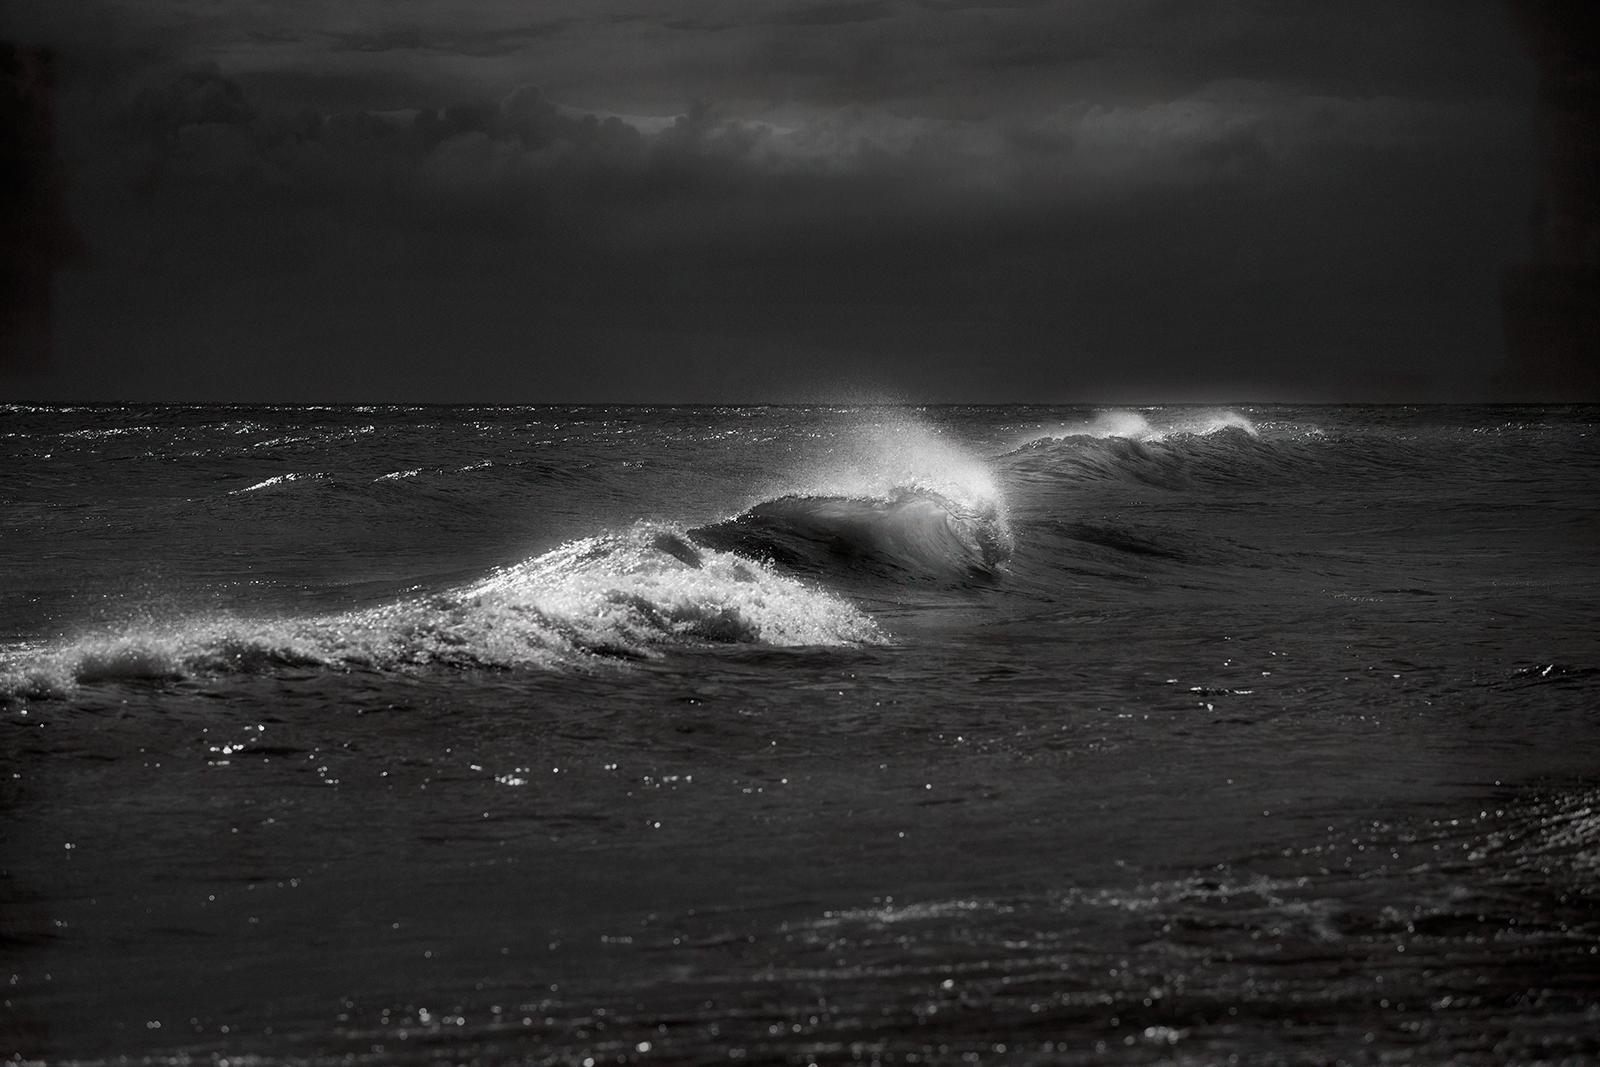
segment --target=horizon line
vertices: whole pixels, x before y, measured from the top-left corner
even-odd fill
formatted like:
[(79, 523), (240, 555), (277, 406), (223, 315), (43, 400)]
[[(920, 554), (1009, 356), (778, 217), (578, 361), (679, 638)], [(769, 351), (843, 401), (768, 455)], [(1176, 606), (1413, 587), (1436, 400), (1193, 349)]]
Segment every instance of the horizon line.
[(1568, 398), (1452, 400), (1310, 400), (1306, 399), (1156, 400), (965, 401), (953, 400), (707, 400), (582, 400), (498, 401), (460, 400), (448, 401), (376, 400), (0, 400), (0, 408), (31, 407), (45, 408), (154, 406), (159, 407), (235, 407), (334, 408), (384, 407), (401, 408), (545, 408), (572, 407), (651, 408), (811, 408), (821, 407), (888, 408), (981, 407), (1006, 408), (1095, 407), (1119, 408), (1142, 407), (1292, 406), (1307, 407), (1477, 407), (1600, 406), (1600, 397), (1585, 399)]

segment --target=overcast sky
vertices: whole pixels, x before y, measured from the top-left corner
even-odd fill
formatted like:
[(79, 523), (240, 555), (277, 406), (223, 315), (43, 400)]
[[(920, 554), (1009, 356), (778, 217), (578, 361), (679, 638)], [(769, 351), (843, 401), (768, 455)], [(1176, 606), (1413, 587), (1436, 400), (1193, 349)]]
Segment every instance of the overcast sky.
[(579, 401), (707, 401), (881, 398), (992, 401), (1452, 398), (1478, 395), (1503, 356), (1499, 280), (1526, 251), (1539, 174), (1534, 67), (1500, 0), (344, 0), (8, 0), (0, 36), (60, 50), (56, 124), (69, 217), (84, 254), (56, 276), (55, 355), (45, 372), (0, 378), (4, 394), (42, 399)]

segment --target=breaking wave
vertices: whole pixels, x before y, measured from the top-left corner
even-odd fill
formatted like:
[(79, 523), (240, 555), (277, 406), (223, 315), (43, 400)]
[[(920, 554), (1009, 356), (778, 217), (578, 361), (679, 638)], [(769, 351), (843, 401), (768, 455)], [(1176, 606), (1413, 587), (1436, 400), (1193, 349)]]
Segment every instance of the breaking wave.
[(1013, 540), (1008, 526), (996, 505), (964, 506), (929, 490), (902, 488), (883, 497), (787, 496), (759, 503), (737, 517), (691, 531), (691, 536), (701, 544), (764, 558), (788, 568), (818, 575), (843, 568), (869, 571), (886, 578), (909, 576), (956, 577), (992, 573), (1012, 554)]
[(47, 645), (14, 650), (0, 665), (0, 694), (25, 697), (59, 694), (80, 683), (165, 679), (299, 667), (382, 671), (413, 668), (562, 668), (606, 658), (638, 659), (658, 655), (662, 647), (754, 642), (774, 646), (842, 646), (881, 643), (885, 638), (874, 622), (849, 603), (749, 559), (692, 544), (677, 528), (642, 523), (624, 532), (582, 539), (496, 573), (474, 585), (430, 597), (410, 599), (378, 607), (309, 618), (257, 619), (217, 616), (145, 623)]
[(824, 575), (841, 571), (894, 581), (910, 577), (956, 579), (994, 573), (1013, 553), (1014, 541), (1003, 495), (988, 465), (921, 423), (906, 420), (873, 427), (837, 443), (833, 451), (737, 516), (690, 531), (695, 540), (710, 547), (752, 555), (807, 574)]
[[(628, 529), (575, 540), (471, 584), (378, 606), (312, 616), (267, 617), (216, 614), (147, 620), (44, 644), (0, 650), (0, 697), (58, 693), (87, 682), (174, 679), (297, 668), (383, 671), (436, 668), (572, 668), (596, 661), (653, 657), (670, 647), (724, 643), (782, 646), (850, 646), (886, 640), (872, 617), (823, 585), (865, 579), (899, 585), (915, 580), (943, 585), (992, 580), (1013, 553), (1014, 541), (1002, 493), (989, 465), (931, 427), (906, 419), (845, 431), (800, 467), (769, 486), (742, 513), (698, 527), (643, 520)], [(292, 471), (232, 490), (267, 506), (291, 488), (347, 485), (327, 473)], [(443, 470), (402, 468), (363, 482), (391, 486)], [(486, 461), (457, 469), (455, 473), (487, 468)]]

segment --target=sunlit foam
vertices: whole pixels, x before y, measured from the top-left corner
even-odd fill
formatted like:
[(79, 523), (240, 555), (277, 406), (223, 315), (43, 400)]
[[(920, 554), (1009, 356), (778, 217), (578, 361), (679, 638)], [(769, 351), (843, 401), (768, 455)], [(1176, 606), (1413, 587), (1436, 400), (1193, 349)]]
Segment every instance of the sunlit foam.
[(879, 644), (885, 637), (871, 619), (846, 602), (751, 560), (690, 544), (677, 529), (643, 523), (628, 531), (577, 540), (463, 589), (366, 609), (316, 617), (258, 619), (218, 616), (143, 622), (42, 647), (13, 649), (0, 666), (0, 694), (30, 696), (64, 692), (76, 684), (118, 680), (160, 680), (301, 666), (344, 670), (426, 668), (558, 668), (583, 665), (602, 657), (645, 658), (672, 644), (755, 643), (776, 646)]
[(583, 648), (601, 647), (619, 640), (639, 651), (664, 639), (754, 642), (779, 646), (832, 645), (875, 642), (882, 638), (874, 622), (844, 601), (777, 572), (756, 561), (690, 543), (677, 528), (642, 523), (626, 533), (578, 540), (536, 559), (501, 572), (465, 592), (474, 602), (509, 611), (533, 610), (557, 624), (567, 638)]

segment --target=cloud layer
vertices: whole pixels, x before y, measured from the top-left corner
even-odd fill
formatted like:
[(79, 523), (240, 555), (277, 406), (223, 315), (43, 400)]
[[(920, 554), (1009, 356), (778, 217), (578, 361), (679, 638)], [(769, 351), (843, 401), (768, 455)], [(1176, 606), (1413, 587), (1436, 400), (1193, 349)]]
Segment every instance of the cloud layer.
[[(511, 2), (351, 4), (329, 13), (287, 2), (138, 5), (104, 1), (71, 15), (27, 5), (12, 32), (59, 40), (69, 78), (59, 107), (73, 212), (93, 263), (62, 278), (58, 367), (26, 388), (66, 396), (515, 399), (784, 399), (872, 390), (937, 399), (1405, 392), (1471, 387), (1498, 356), (1498, 274), (1521, 240), (1534, 158), (1522, 60), (1494, 5), (1321, 6), (1282, 4), (860, 2), (675, 5), (670, 17), (643, 3), (542, 5), (538, 21)], [(1405, 70), (1399, 52), (1426, 39), (1433, 47)]]

